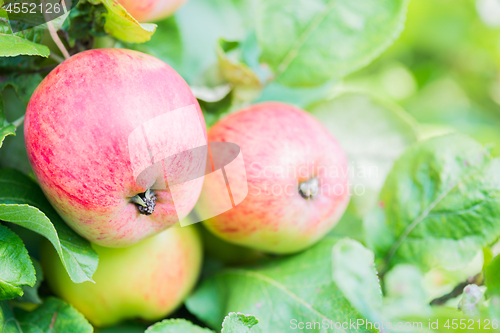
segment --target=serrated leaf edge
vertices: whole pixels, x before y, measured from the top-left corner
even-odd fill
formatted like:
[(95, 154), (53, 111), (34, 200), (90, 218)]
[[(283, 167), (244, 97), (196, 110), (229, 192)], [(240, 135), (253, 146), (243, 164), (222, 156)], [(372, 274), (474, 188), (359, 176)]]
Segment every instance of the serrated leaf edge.
[[(50, 220), (41, 210), (36, 207), (30, 205), (24, 204), (0, 204), (0, 209), (2, 206), (11, 207), (28, 207), (33, 209), (39, 213), (49, 222), (52, 227), (50, 230), (55, 232), (59, 244), (57, 246), (49, 239), (48, 239), (52, 244), (55, 248), (62, 262), (72, 281), (76, 283), (79, 283), (87, 281), (95, 283), (95, 282), (92, 278), (92, 276), (88, 277), (88, 274), (84, 271), (79, 262), (69, 250), (64, 246), (62, 244), (56, 229), (53, 224)], [(67, 263), (64, 258), (63, 251), (71, 257), (74, 258), (75, 262), (79, 264), (75, 267), (78, 267), (83, 274), (88, 279), (81, 281), (76, 281), (71, 275), (68, 269)], [(9, 223), (10, 221), (5, 220)], [(13, 223), (18, 223), (16, 222), (10, 222)]]

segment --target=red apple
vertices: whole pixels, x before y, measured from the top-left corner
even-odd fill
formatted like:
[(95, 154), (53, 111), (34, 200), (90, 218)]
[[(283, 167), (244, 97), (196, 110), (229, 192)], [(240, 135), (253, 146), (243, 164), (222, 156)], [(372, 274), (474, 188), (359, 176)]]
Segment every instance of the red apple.
[[(168, 228), (186, 216), (196, 203), (203, 183), (202, 177), (183, 184), (180, 180), (193, 163), (193, 155), (187, 150), (206, 144), (206, 130), (203, 117), (197, 101), (186, 82), (167, 64), (149, 55), (124, 49), (99, 49), (79, 53), (62, 63), (43, 80), (32, 96), (27, 109), (24, 128), (27, 153), (35, 175), (47, 197), (66, 222), (83, 237), (99, 245), (111, 247), (126, 247)], [(174, 190), (156, 187), (158, 179), (148, 174), (138, 184), (139, 172), (153, 162), (163, 168), (163, 182), (171, 184), (179, 180)], [(170, 155), (178, 156), (173, 163), (157, 164)]]
[(174, 13), (177, 9), (180, 6), (188, 0), (117, 0), (127, 11), (133, 17), (140, 22), (149, 22), (159, 20), (168, 17)]
[(123, 320), (139, 317), (151, 321), (159, 320), (175, 310), (194, 287), (200, 272), (202, 256), (202, 248), (199, 236), (194, 226), (182, 227), (176, 226), (127, 248), (107, 248), (92, 244), (99, 255), (99, 265), (93, 277), (95, 283), (87, 282), (78, 284), (71, 281), (52, 245), (47, 241), (42, 244), (41, 255), (41, 262), (46, 280), (55, 294), (67, 301), (78, 310), (95, 326), (111, 326)]
[[(307, 248), (320, 239), (336, 225), (345, 210), (349, 200), (347, 161), (346, 155), (338, 143), (321, 123), (304, 111), (283, 103), (262, 103), (230, 115), (213, 126), (208, 133), (208, 141), (232, 142), (240, 146), (244, 162), (248, 187), (248, 196), (240, 203), (233, 208), (219, 215), (204, 221), (205, 226), (216, 235), (229, 242), (273, 253), (291, 253)], [(218, 189), (225, 186), (212, 179), (210, 182), (205, 181), (205, 187), (196, 208), (200, 216), (214, 216), (228, 195)]]

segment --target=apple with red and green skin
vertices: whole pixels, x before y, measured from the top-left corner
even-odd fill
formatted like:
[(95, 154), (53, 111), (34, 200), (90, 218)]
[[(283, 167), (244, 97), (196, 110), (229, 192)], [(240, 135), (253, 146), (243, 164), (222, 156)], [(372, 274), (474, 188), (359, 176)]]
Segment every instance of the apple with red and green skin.
[[(248, 196), (240, 203), (233, 208), (204, 222), (205, 227), (217, 236), (229, 242), (268, 252), (280, 254), (297, 252), (310, 246), (320, 239), (335, 226), (344, 212), (349, 200), (347, 165), (347, 157), (339, 144), (323, 125), (311, 115), (304, 111), (286, 104), (273, 102), (268, 102), (255, 105), (228, 116), (213, 126), (208, 133), (208, 141), (232, 142), (239, 145), (244, 161), (248, 186)], [(219, 209), (227, 194), (215, 190), (221, 186), (215, 181), (206, 183), (196, 207), (199, 216), (214, 216)]]
[(159, 20), (170, 16), (183, 4), (188, 0), (117, 0), (127, 11), (130, 15), (140, 22), (150, 22)]
[[(206, 128), (201, 110), (187, 83), (167, 64), (151, 56), (138, 52), (122, 49), (99, 49), (78, 53), (55, 68), (41, 83), (32, 96), (27, 109), (24, 128), (27, 154), (37, 180), (51, 203), (71, 228), (90, 241), (102, 246), (113, 247), (126, 247), (164, 230), (184, 218), (195, 205), (202, 187), (203, 178), (176, 185), (175, 203), (170, 189), (149, 190), (155, 182), (137, 184), (132, 161), (130, 138), (131, 133), (139, 133), (149, 140), (148, 150), (160, 152), (166, 156), (206, 143)], [(164, 166), (164, 177), (172, 182), (181, 176), (192, 161), (190, 154), (186, 153), (174, 163)], [(178, 118), (179, 121), (159, 121), (155, 120), (188, 107), (192, 118)]]
[(127, 319), (140, 318), (155, 322), (173, 312), (183, 301), (193, 288), (200, 273), (202, 258), (202, 247), (200, 237), (194, 226), (181, 227), (177, 225), (127, 248), (107, 248), (92, 244), (99, 256), (98, 268), (93, 276), (94, 283), (88, 281), (79, 284), (72, 282), (53, 247), (48, 241), (44, 242), (41, 249), (41, 262), (46, 280), (54, 293), (68, 302), (84, 315), (94, 326), (110, 326)]

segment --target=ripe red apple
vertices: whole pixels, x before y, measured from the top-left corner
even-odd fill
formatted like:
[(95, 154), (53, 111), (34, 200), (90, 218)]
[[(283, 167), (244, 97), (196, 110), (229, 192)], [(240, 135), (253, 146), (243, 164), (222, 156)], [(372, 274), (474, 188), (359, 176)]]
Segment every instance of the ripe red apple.
[(174, 13), (186, 0), (117, 0), (127, 11), (130, 14), (139, 22), (150, 22), (162, 19), (168, 17)]
[[(186, 82), (167, 64), (149, 55), (124, 49), (97, 49), (76, 54), (53, 70), (42, 82), (32, 96), (27, 109), (24, 129), (27, 153), (35, 175), (49, 200), (67, 223), (86, 239), (103, 246), (114, 247), (128, 246), (168, 228), (186, 216), (196, 203), (203, 183), (202, 178), (175, 185), (175, 190), (155, 187), (159, 179), (147, 174), (138, 185), (138, 173), (154, 162), (163, 168), (163, 182), (171, 184), (182, 178), (193, 162), (193, 153), (175, 154), (206, 144), (206, 130), (204, 120), (197, 101)], [(174, 162), (161, 164), (163, 158), (172, 155), (179, 156)]]
[[(255, 105), (226, 117), (212, 127), (208, 133), (208, 141), (232, 142), (239, 145), (243, 156), (248, 184), (248, 196), (238, 205), (222, 214), (204, 221), (205, 226), (216, 235), (229, 242), (273, 253), (291, 253), (307, 248), (317, 241), (336, 225), (343, 213), (349, 201), (347, 162), (346, 155), (338, 143), (321, 123), (304, 111), (286, 104), (273, 102)], [(214, 216), (214, 212), (220, 211), (218, 203), (224, 202), (224, 192), (217, 190), (225, 185), (206, 181), (196, 209), (200, 216)]]
[(194, 226), (183, 227), (175, 226), (128, 248), (107, 248), (92, 244), (99, 256), (99, 265), (93, 277), (95, 283), (87, 282), (78, 284), (71, 281), (52, 245), (47, 241), (41, 245), (41, 262), (46, 280), (54, 293), (68, 302), (83, 314), (95, 326), (110, 326), (124, 320), (138, 317), (152, 321), (159, 320), (174, 311), (183, 301), (195, 285), (200, 272), (202, 256), (202, 248), (199, 236)]

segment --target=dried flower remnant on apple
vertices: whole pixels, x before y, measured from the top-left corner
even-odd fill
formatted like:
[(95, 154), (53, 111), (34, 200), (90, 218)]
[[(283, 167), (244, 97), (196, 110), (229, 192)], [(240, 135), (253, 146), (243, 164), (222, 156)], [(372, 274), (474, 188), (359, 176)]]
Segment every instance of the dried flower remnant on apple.
[(131, 199), (131, 203), (132, 201), (136, 206), (139, 212), (144, 215), (151, 215), (154, 211), (156, 204), (157, 197), (152, 190), (148, 189), (146, 192), (138, 194)]
[(317, 177), (314, 177), (306, 181), (299, 183), (299, 187), (298, 190), (300, 195), (305, 199), (313, 199), (318, 195), (319, 191), (319, 181)]

